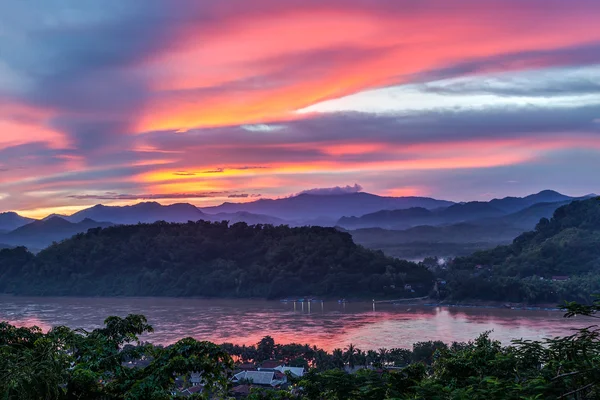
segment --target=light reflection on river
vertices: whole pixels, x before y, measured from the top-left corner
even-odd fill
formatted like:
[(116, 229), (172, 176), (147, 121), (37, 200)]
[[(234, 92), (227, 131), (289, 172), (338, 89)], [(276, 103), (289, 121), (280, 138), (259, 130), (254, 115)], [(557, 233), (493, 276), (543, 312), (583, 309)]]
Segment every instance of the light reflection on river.
[(315, 303), (309, 304), (272, 302), (257, 300), (216, 300), (169, 298), (42, 298), (1, 296), (0, 301), (0, 319), (21, 325), (37, 325), (45, 329), (58, 325), (91, 329), (101, 326), (103, 320), (110, 315), (125, 316), (130, 313), (145, 314), (156, 332), (144, 338), (155, 343), (168, 344), (187, 336), (219, 343), (253, 344), (269, 334), (279, 343), (306, 343), (330, 350), (352, 343), (363, 350), (398, 347), (410, 347), (414, 342), (431, 340), (454, 341), (468, 341), (484, 331), (493, 330), (492, 337), (508, 344), (513, 338), (538, 339), (571, 333), (571, 328), (592, 325), (584, 319), (566, 320), (559, 311), (522, 311), (503, 309), (461, 308), (439, 308), (402, 305), (377, 304), (374, 312), (372, 303), (357, 303), (339, 304), (335, 302)]

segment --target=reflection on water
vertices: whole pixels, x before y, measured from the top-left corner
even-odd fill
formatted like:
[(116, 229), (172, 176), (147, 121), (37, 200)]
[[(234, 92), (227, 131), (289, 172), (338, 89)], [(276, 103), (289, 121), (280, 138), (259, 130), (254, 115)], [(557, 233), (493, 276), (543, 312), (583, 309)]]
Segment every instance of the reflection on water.
[(253, 344), (269, 334), (279, 343), (308, 343), (330, 350), (352, 343), (364, 350), (381, 348), (408, 347), (417, 341), (440, 340), (447, 342), (471, 340), (484, 331), (493, 331), (492, 336), (507, 344), (514, 338), (535, 339), (568, 334), (572, 328), (590, 325), (585, 319), (565, 320), (561, 312), (543, 311), (521, 311), (504, 309), (442, 308), (388, 305), (365, 303), (338, 304), (337, 302), (285, 303), (256, 300), (221, 300), (154, 298), (41, 298), (0, 296), (0, 319), (19, 325), (37, 325), (44, 329), (58, 325), (91, 329), (101, 326), (104, 319), (111, 315), (125, 316), (132, 313), (145, 314), (156, 331), (144, 338), (155, 343), (168, 344), (187, 336), (219, 343)]

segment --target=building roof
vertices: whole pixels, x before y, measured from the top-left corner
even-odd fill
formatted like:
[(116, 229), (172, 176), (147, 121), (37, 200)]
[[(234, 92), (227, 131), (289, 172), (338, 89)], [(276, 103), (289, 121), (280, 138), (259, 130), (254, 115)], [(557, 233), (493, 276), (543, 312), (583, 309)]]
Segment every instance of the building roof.
[(285, 373), (289, 371), (292, 375), (297, 377), (301, 377), (303, 376), (305, 371), (303, 367), (295, 367), (279, 366), (274, 369), (276, 370)]
[(256, 365), (252, 363), (246, 363), (242, 364), (236, 365), (236, 369), (243, 370), (248, 370), (255, 369), (256, 367)]
[(185, 396), (189, 396), (196, 393), (200, 393), (203, 389), (203, 387), (201, 386), (192, 386), (181, 391), (181, 394)]
[(266, 360), (261, 364), (261, 368), (264, 369), (274, 369), (282, 364), (280, 361), (274, 360)]
[(250, 394), (251, 388), (251, 386), (249, 385), (240, 385), (235, 387), (229, 392), (236, 394), (246, 395)]
[(254, 384), (261, 385), (272, 385), (274, 378), (275, 372), (271, 371), (244, 371), (234, 375), (234, 381), (239, 381), (246, 380)]

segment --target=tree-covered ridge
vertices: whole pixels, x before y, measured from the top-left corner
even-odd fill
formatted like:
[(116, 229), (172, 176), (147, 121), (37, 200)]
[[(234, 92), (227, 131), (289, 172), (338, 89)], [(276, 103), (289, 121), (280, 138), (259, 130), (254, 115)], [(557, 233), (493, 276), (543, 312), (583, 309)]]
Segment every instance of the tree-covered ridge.
[(529, 301), (536, 302), (542, 301), (549, 302), (567, 299), (575, 299), (589, 303), (591, 294), (600, 290), (600, 197), (583, 201), (576, 201), (557, 209), (551, 219), (542, 218), (533, 231), (525, 233), (517, 237), (512, 244), (485, 251), (477, 252), (470, 256), (455, 259), (446, 275), (450, 294), (456, 298), (468, 297), (495, 300)]
[[(0, 291), (19, 294), (54, 295), (97, 295), (168, 296), (199, 296), (280, 297), (296, 295), (335, 296), (384, 296), (409, 297), (429, 292), (434, 277), (427, 269), (414, 263), (384, 256), (382, 252), (369, 250), (355, 244), (350, 235), (331, 228), (313, 227), (293, 228), (282, 226), (215, 223), (201, 221), (179, 224), (162, 222), (94, 229), (49, 247), (35, 256), (22, 248), (0, 250)], [(411, 289), (405, 291), (405, 285), (410, 285)]]

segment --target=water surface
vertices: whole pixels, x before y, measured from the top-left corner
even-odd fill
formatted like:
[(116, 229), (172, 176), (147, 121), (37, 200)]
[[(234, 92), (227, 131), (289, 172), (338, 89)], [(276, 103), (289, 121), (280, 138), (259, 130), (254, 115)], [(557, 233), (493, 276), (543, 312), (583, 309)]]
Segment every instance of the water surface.
[(45, 329), (58, 325), (89, 329), (100, 327), (105, 318), (112, 315), (125, 316), (130, 313), (145, 314), (156, 331), (144, 338), (154, 343), (168, 344), (187, 336), (220, 343), (254, 344), (267, 335), (273, 336), (278, 343), (306, 343), (330, 350), (352, 343), (363, 350), (398, 347), (411, 347), (414, 342), (431, 340), (454, 341), (467, 341), (486, 331), (494, 331), (491, 336), (507, 344), (514, 338), (539, 339), (572, 333), (572, 328), (592, 325), (589, 321), (582, 318), (569, 320), (563, 318), (563, 313), (555, 311), (526, 311), (503, 309), (463, 308), (447, 308), (384, 304), (358, 303), (341, 304), (330, 302), (306, 304), (256, 300), (157, 298), (122, 298), (22, 297), (0, 296), (0, 319), (21, 325), (37, 325)]

